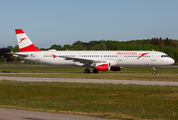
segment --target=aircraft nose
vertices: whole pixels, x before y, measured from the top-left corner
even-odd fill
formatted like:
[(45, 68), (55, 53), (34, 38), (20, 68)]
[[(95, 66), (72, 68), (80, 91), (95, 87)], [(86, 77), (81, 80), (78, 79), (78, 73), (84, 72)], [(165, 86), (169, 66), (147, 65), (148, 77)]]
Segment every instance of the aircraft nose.
[(171, 58), (170, 63), (170, 64), (174, 64), (175, 62), (175, 60)]

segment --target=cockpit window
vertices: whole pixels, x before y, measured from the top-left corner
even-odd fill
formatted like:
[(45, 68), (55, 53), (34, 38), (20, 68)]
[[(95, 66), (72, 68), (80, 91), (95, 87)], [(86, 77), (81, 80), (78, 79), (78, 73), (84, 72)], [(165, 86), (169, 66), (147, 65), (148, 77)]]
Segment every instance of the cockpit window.
[(161, 57), (170, 57), (167, 55), (161, 55)]

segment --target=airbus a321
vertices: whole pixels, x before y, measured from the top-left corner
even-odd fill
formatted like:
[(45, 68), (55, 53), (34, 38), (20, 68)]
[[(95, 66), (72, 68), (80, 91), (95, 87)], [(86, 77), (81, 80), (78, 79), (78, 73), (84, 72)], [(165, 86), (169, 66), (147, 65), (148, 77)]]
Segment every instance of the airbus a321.
[(162, 52), (156, 51), (104, 51), (58, 51), (54, 50), (42, 51), (36, 48), (35, 46), (24, 32), (22, 29), (15, 29), (16, 34), (20, 52), (17, 52), (12, 55), (14, 56), (25, 60), (32, 61), (38, 63), (53, 65), (58, 66), (62, 65), (73, 66), (82, 66), (87, 68), (84, 71), (84, 73), (90, 73), (89, 67), (93, 69), (93, 73), (98, 73), (98, 71), (111, 71), (109, 70), (115, 71), (119, 71), (124, 67), (153, 67), (153, 73), (156, 74), (156, 68), (154, 67), (169, 65), (173, 64), (175, 61), (166, 54)]

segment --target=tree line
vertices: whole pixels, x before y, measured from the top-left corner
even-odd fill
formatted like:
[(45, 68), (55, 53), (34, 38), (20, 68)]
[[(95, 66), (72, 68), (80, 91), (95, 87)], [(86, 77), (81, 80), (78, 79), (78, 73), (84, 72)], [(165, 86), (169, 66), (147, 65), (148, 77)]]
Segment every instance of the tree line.
[[(151, 39), (136, 40), (126, 41), (121, 41), (105, 40), (93, 41), (87, 42), (77, 41), (71, 45), (67, 44), (66, 44), (63, 46), (55, 44), (48, 48), (39, 48), (37, 49), (44, 50), (48, 50), (52, 49), (61, 50), (148, 50), (161, 51), (167, 54), (178, 62), (178, 40), (173, 40), (168, 38), (164, 39), (160, 38), (153, 38)], [(15, 52), (19, 52), (19, 49), (17, 44), (15, 47), (9, 46), (0, 49), (0, 61), (15, 61), (19, 60), (13, 57), (11, 56), (13, 55), (5, 54), (11, 51)]]

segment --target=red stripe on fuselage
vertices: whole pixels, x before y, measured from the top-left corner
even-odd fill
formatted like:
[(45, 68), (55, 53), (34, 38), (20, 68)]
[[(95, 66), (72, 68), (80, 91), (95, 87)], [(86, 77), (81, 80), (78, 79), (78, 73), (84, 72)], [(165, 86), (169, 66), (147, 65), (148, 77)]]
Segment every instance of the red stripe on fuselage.
[(20, 48), (20, 52), (25, 52), (36, 51), (40, 51), (40, 50), (36, 48), (34, 44), (32, 44), (28, 46), (23, 48)]
[(25, 32), (21, 29), (15, 29), (16, 34), (21, 34)]

